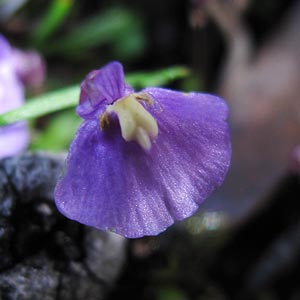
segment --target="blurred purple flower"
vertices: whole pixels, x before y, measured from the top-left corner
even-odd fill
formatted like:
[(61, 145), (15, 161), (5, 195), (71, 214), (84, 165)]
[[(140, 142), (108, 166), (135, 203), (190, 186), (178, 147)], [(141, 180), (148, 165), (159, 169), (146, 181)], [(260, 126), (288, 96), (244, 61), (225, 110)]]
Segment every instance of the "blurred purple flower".
[(29, 86), (35, 88), (41, 86), (45, 79), (45, 75), (46, 73), (45, 68), (45, 64), (41, 56), (37, 52), (29, 50), (30, 51), (25, 51), (14, 48), (12, 53), (15, 67), (16, 73), (18, 77), (25, 86)]
[(101, 69), (90, 73), (81, 85), (80, 101), (77, 112), (84, 120), (71, 145), (67, 161), (66, 171), (63, 178), (59, 180), (55, 190), (55, 198), (58, 209), (67, 217), (102, 230), (110, 230), (127, 237), (134, 238), (146, 235), (155, 235), (163, 231), (177, 220), (181, 220), (190, 216), (196, 212), (199, 206), (223, 181), (230, 165), (231, 151), (230, 138), (226, 121), (228, 109), (224, 101), (216, 96), (198, 93), (186, 93), (159, 88), (147, 88), (137, 93), (125, 83), (122, 65), (117, 62), (112, 62)]
[[(0, 34), (0, 114), (16, 108), (22, 105), (24, 101), (24, 85), (30, 85), (35, 87), (41, 84), (44, 79), (45, 67), (41, 57), (36, 53), (31, 51), (25, 52), (12, 48), (4, 37)], [(21, 122), (0, 128), (0, 158), (14, 155), (24, 150), (29, 142), (29, 132), (26, 122)]]

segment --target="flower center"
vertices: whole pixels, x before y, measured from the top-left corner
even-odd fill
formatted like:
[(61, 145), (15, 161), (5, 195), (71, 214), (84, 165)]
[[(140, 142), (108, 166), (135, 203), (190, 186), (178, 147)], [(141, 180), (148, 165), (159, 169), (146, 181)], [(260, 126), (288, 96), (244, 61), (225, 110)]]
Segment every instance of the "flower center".
[(139, 93), (135, 94), (131, 94), (120, 99), (115, 102), (111, 105), (108, 105), (105, 112), (102, 115), (100, 119), (100, 126), (102, 130), (105, 128), (106, 124), (109, 124), (109, 115), (114, 112), (118, 117), (121, 129), (121, 133), (123, 138), (127, 141), (134, 141), (138, 143), (141, 147), (147, 150), (151, 149), (151, 139), (154, 139), (158, 134), (158, 126), (156, 121), (153, 117), (144, 107), (140, 102), (145, 101), (148, 105), (152, 105), (152, 100), (150, 96), (146, 93)]

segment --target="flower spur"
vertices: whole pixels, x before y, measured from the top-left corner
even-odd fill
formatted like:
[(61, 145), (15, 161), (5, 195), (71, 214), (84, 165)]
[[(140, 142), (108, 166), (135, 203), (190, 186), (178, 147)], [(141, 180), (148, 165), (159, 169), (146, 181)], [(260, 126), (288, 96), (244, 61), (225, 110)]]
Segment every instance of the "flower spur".
[(165, 230), (177, 220), (181, 220), (190, 216), (196, 212), (200, 205), (223, 181), (230, 165), (231, 147), (228, 126), (226, 121), (228, 109), (224, 101), (216, 96), (199, 93), (186, 93), (160, 88), (147, 88), (137, 93), (125, 83), (122, 64), (113, 61), (99, 70), (91, 71), (81, 85), (80, 101), (76, 112), (84, 119), (70, 147), (64, 176), (58, 182), (55, 191), (55, 199), (58, 209), (69, 218), (90, 226), (103, 230), (111, 230), (126, 237), (135, 238), (147, 235), (155, 235)]

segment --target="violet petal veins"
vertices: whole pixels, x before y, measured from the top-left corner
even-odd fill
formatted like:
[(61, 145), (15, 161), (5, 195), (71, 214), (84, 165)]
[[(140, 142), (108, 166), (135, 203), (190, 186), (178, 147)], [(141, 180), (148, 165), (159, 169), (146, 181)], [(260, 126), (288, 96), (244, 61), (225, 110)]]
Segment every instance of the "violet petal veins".
[(231, 146), (227, 122), (228, 108), (223, 100), (215, 96), (199, 93), (185, 93), (159, 88), (148, 88), (137, 93), (125, 84), (122, 66), (119, 62), (113, 62), (98, 71), (91, 72), (82, 84), (81, 97), (77, 112), (85, 119), (78, 131), (70, 147), (65, 174), (58, 182), (55, 191), (55, 199), (58, 209), (69, 218), (90, 226), (103, 230), (111, 230), (126, 237), (135, 238), (147, 235), (155, 235), (165, 230), (177, 220), (181, 220), (190, 216), (196, 212), (202, 202), (217, 188), (221, 185), (229, 168), (231, 156)]

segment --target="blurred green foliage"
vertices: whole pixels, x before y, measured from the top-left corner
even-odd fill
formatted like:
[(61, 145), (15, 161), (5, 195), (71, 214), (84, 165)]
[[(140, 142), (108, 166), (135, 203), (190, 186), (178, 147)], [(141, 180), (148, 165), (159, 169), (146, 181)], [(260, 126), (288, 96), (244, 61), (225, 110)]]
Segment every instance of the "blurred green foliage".
[(42, 43), (46, 41), (55, 31), (61, 24), (69, 13), (72, 8), (74, 1), (72, 0), (53, 0), (50, 4), (49, 8), (46, 10), (45, 14), (40, 21), (36, 26), (33, 32), (32, 37), (32, 45), (36, 47), (40, 46), (41, 48)]
[[(80, 22), (67, 31), (61, 36), (54, 39), (49, 39), (49, 43), (39, 44), (41, 51), (47, 55), (62, 54), (69, 59), (75, 59), (80, 58), (85, 55), (88, 56), (90, 49), (106, 45), (110, 45), (115, 56), (119, 59), (128, 59), (142, 54), (146, 42), (140, 18), (127, 8), (113, 7), (103, 11)], [(43, 23), (44, 27), (36, 31), (35, 36), (45, 38), (45, 34), (50, 32), (54, 28), (53, 23), (44, 21)]]
[(188, 299), (187, 295), (184, 294), (181, 290), (174, 286), (165, 286), (167, 287), (162, 287), (158, 289), (158, 291), (157, 300), (183, 300)]
[(44, 150), (57, 151), (66, 150), (69, 146), (69, 145), (82, 121), (74, 112), (73, 110), (67, 110), (52, 117), (50, 122), (48, 122), (46, 127), (41, 131), (33, 132), (32, 141), (30, 147), (31, 150)]

